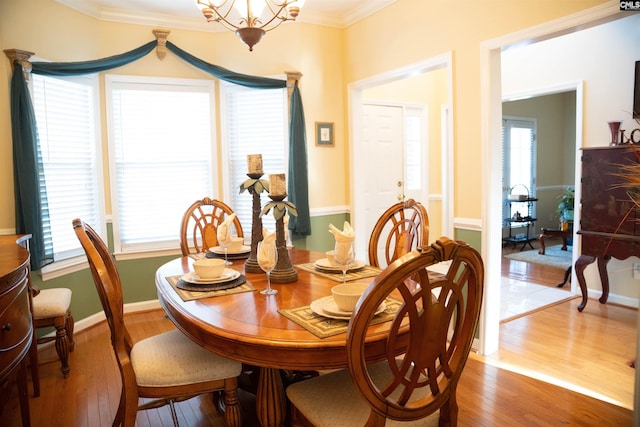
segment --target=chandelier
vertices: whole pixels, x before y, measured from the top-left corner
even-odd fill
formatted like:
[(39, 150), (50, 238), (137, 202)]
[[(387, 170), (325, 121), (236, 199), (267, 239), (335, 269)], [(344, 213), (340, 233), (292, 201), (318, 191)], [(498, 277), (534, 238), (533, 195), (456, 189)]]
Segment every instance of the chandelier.
[(249, 50), (253, 51), (253, 46), (259, 42), (265, 33), (277, 27), (285, 21), (295, 21), (305, 0), (195, 0), (208, 22), (218, 22), (228, 29), (234, 32), (243, 42), (249, 46)]

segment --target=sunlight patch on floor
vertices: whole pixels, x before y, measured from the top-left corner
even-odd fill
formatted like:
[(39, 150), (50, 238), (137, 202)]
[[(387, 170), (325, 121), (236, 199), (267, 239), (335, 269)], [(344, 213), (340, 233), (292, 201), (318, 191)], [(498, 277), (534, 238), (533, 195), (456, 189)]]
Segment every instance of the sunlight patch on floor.
[(533, 370), (503, 362), (492, 357), (491, 355), (487, 356), (471, 353), (470, 357), (494, 367), (507, 370), (528, 377), (551, 384), (594, 398), (617, 406), (632, 410), (634, 409), (623, 402), (615, 400), (610, 397), (577, 385), (570, 382), (547, 375)]

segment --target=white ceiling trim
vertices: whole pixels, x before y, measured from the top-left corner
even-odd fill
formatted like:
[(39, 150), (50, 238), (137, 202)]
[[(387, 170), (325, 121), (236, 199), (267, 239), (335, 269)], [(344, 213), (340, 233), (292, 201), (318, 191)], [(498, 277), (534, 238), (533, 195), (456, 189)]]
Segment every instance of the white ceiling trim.
[[(209, 23), (201, 16), (185, 16), (148, 10), (143, 14), (138, 10), (130, 8), (107, 7), (95, 1), (89, 0), (55, 0), (60, 4), (92, 17), (100, 20), (152, 26), (161, 26), (173, 28), (211, 32), (226, 31), (223, 26), (213, 23)], [(369, 0), (346, 10), (341, 10), (337, 12), (316, 11), (306, 6), (298, 19), (301, 22), (338, 28), (345, 28), (386, 7), (396, 2), (398, 0)]]

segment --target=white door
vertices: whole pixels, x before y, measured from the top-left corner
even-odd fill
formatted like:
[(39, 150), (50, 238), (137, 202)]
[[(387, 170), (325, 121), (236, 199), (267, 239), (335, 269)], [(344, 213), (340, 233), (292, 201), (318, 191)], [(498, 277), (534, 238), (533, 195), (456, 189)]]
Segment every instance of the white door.
[[(384, 211), (397, 202), (404, 199), (413, 198), (425, 204), (428, 192), (424, 165), (426, 161), (425, 147), (426, 131), (426, 108), (373, 104), (364, 104), (363, 109), (363, 145), (358, 150), (363, 170), (355, 173), (364, 173), (366, 177), (357, 191), (361, 191), (364, 202), (364, 223), (360, 222), (358, 228), (364, 230), (364, 235), (369, 236), (377, 220)], [(361, 257), (366, 257), (363, 247), (359, 251)]]
[(369, 236), (379, 216), (390, 206), (403, 197), (404, 178), (403, 165), (403, 115), (401, 107), (395, 107), (366, 104), (364, 108), (364, 119), (363, 144), (361, 154), (364, 158), (362, 163), (366, 168), (365, 172), (367, 179), (363, 181), (364, 215), (365, 222), (360, 224), (359, 228), (364, 228), (365, 235)]

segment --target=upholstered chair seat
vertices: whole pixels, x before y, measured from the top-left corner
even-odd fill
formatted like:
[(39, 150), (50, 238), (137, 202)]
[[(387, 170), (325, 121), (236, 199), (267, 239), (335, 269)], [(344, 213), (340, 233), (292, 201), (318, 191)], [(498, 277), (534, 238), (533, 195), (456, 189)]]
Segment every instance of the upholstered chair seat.
[(70, 309), (72, 295), (72, 291), (67, 288), (62, 288), (40, 289), (34, 288), (33, 307), (34, 328), (55, 327), (55, 337), (47, 336), (36, 339), (38, 344), (55, 340), (55, 348), (61, 363), (61, 370), (65, 378), (69, 375), (70, 369), (68, 362), (69, 352), (73, 350), (75, 343), (73, 338), (74, 322)]
[(241, 371), (241, 363), (218, 356), (201, 347), (197, 346), (179, 330), (174, 330), (144, 339), (136, 343), (132, 349), (130, 355), (137, 382), (140, 387), (169, 387), (179, 385), (196, 384), (218, 379), (222, 380), (228, 378), (237, 377)]
[[(359, 393), (352, 381), (348, 370), (339, 370), (304, 381), (293, 384), (287, 388), (287, 396), (292, 403), (303, 412), (306, 419), (313, 425), (317, 427), (360, 426), (365, 425), (371, 413), (371, 408)], [(385, 427), (410, 427), (414, 426), (427, 427), (437, 427), (439, 422), (439, 415), (437, 411), (430, 416), (413, 422), (386, 420)], [(380, 386), (389, 382), (392, 375), (386, 364), (382, 362), (369, 366), (369, 373), (373, 382)], [(415, 397), (424, 397), (425, 393), (418, 393)]]

